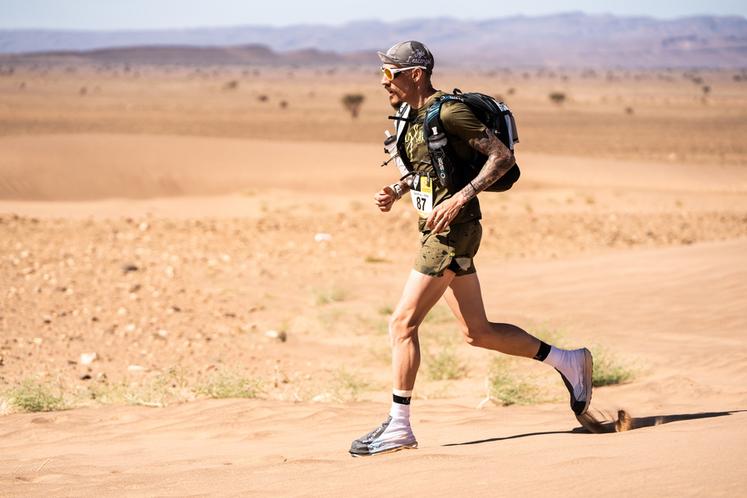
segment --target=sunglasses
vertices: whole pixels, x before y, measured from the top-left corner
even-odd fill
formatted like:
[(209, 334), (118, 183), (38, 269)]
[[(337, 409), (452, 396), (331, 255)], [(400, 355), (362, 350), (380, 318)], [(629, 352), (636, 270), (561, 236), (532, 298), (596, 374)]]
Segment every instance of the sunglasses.
[(381, 67), (381, 71), (383, 72), (386, 79), (392, 81), (399, 73), (417, 68), (426, 69), (426, 67), (422, 66), (411, 66), (409, 67), (399, 68), (395, 68)]

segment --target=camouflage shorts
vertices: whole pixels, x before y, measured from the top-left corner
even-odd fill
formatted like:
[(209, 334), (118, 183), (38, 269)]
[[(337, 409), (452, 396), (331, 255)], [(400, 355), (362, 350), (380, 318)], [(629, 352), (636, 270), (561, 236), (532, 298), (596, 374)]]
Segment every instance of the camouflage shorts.
[(413, 269), (423, 274), (431, 276), (441, 276), (446, 269), (453, 271), (458, 276), (470, 274), (476, 271), (473, 259), (479, 249), (482, 233), (482, 229), (479, 220), (475, 220), (448, 227), (444, 232), (437, 234), (430, 232), (421, 233), (421, 247)]

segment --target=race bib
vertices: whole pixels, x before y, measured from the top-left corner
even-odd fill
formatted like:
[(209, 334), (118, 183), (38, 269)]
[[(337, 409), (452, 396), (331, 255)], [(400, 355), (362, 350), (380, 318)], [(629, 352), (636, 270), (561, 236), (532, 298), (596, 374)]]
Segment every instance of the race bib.
[(413, 186), (410, 191), (411, 199), (416, 210), (422, 215), (428, 215), (433, 209), (433, 196), (432, 179), (427, 176), (415, 176), (413, 183)]

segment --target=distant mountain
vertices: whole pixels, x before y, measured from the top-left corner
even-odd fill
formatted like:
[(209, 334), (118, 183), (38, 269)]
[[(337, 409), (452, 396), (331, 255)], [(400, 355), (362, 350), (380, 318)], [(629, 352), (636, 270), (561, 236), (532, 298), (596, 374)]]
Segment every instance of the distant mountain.
[(82, 51), (57, 51), (16, 54), (0, 54), (0, 64), (6, 63), (32, 62), (50, 64), (90, 63), (103, 65), (110, 64), (184, 65), (191, 66), (232, 65), (304, 65), (311, 64), (334, 65), (339, 63), (360, 64), (374, 64), (378, 58), (372, 53), (339, 54), (312, 49), (295, 50), (279, 53), (263, 45), (249, 45), (225, 47), (150, 45), (139, 46), (106, 48)]
[(629, 17), (568, 13), (535, 17), (520, 16), (472, 21), (447, 18), (415, 19), (397, 22), (359, 21), (338, 26), (316, 25), (300, 25), (284, 27), (251, 26), (159, 30), (109, 31), (0, 30), (0, 54), (59, 51), (88, 51), (106, 48), (146, 46), (153, 47), (193, 46), (207, 50), (211, 47), (244, 47), (261, 45), (272, 52), (321, 51), (309, 53), (310, 57), (298, 57), (299, 62), (318, 60), (316, 55), (343, 54), (345, 60), (357, 59), (363, 51), (371, 53), (405, 39), (418, 39), (430, 46), (439, 63), (491, 66), (525, 66), (688, 67), (747, 67), (747, 19), (739, 16), (702, 16), (665, 20), (643, 17)]

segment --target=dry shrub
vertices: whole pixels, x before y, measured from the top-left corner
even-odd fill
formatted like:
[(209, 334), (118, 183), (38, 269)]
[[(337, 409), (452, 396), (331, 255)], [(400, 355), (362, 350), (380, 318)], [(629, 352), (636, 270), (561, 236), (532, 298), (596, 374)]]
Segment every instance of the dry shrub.
[(560, 105), (562, 104), (566, 101), (567, 97), (565, 93), (563, 92), (551, 92), (548, 96), (551, 102), (556, 103), (554, 104)]
[(357, 118), (361, 107), (365, 99), (364, 95), (360, 94), (345, 94), (341, 100), (344, 108), (350, 113), (352, 118)]

